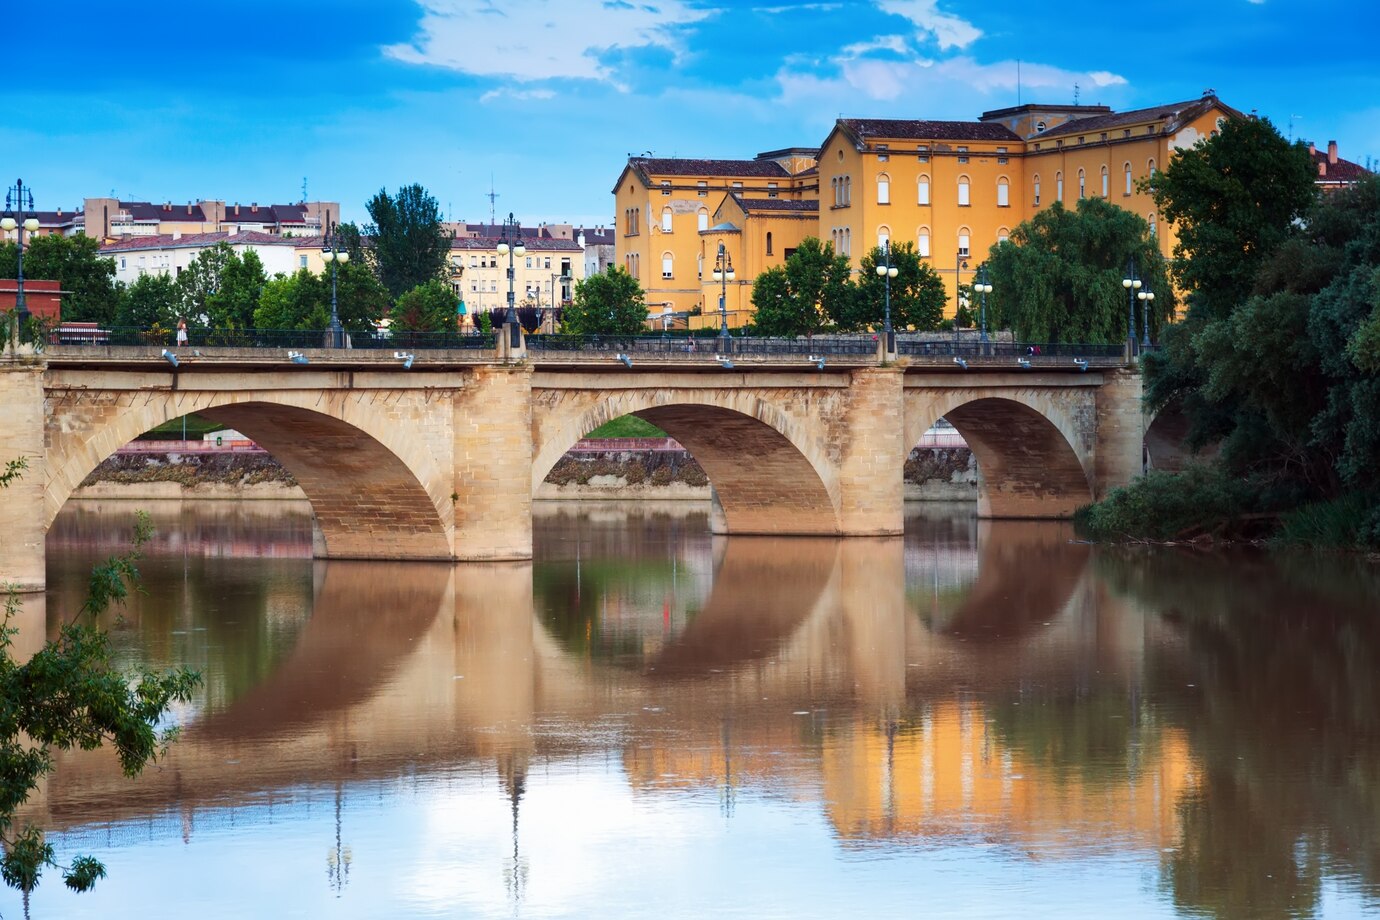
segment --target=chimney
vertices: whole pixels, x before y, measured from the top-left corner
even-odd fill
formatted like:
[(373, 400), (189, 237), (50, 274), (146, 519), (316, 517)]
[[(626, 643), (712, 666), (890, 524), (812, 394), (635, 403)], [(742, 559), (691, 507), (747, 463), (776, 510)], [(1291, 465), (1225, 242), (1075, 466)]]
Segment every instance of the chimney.
[(1338, 161), (1338, 148), (1336, 140), (1330, 140), (1328, 143), (1328, 163), (1335, 165)]
[(188, 201), (187, 206), (187, 214), (190, 216), (193, 212), (193, 206), (191, 201)]
[(251, 202), (251, 213), (257, 213), (257, 202)]
[(61, 218), (63, 215), (63, 211), (61, 207), (58, 207), (56, 213), (58, 218)]
[(234, 206), (234, 216), (239, 218), (240, 212), (240, 206), (237, 201)]
[(164, 210), (166, 212), (171, 212), (171, 204), (170, 200), (165, 201)]
[(1316, 155), (1316, 145), (1313, 141), (1309, 141), (1309, 149), (1310, 155)]

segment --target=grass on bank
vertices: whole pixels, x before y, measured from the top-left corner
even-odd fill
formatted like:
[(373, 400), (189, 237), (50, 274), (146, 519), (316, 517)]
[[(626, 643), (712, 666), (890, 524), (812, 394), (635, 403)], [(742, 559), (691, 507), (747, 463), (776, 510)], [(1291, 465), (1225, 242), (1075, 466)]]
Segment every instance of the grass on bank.
[(615, 438), (663, 438), (668, 436), (664, 431), (640, 418), (632, 415), (626, 415), (610, 421), (591, 432), (587, 437), (600, 439)]

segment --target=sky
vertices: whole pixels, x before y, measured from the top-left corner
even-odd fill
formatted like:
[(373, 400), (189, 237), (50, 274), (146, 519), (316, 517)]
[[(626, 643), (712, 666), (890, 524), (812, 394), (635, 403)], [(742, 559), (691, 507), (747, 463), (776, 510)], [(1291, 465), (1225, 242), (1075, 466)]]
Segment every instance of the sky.
[(64, 4), (24, 3), (6, 11), (12, 66), (0, 86), (0, 177), (22, 176), (41, 210), (79, 207), (84, 197), (111, 195), (127, 200), (285, 203), (307, 198), (341, 201), (344, 219), (365, 219), (364, 203), (376, 190), (421, 182), (452, 220), (488, 221), (491, 206), (524, 222), (609, 223), (615, 210), (611, 190), (629, 155), (748, 158), (764, 150), (820, 145), (837, 116), (974, 120), (982, 111), (1023, 102), (1100, 103), (1123, 109), (1195, 98), (1210, 87), (1230, 106), (1269, 117), (1286, 133), (1322, 144), (1335, 138), (1347, 160), (1380, 159), (1380, 11), (1371, 0), (1338, 0), (1324, 10), (1302, 0), (1168, 0), (1135, 4), (1067, 0), (1056, 7), (1027, 0), (633, 0), (239, 0), (223, 3), (152, 0), (131, 4), (77, 0)]

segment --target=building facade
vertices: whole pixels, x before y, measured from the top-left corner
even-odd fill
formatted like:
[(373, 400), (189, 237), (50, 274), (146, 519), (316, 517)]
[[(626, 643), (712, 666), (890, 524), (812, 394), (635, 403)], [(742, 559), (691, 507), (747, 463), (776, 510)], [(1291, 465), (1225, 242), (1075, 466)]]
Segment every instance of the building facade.
[(261, 232), (222, 231), (207, 233), (184, 234), (179, 232), (149, 236), (133, 236), (104, 244), (99, 252), (115, 262), (115, 280), (129, 284), (146, 274), (178, 275), (204, 251), (225, 242), (239, 255), (254, 251), (262, 263), (268, 277), (280, 274), (290, 275), (304, 268), (320, 274), (324, 267), (320, 238), (283, 236)]
[[(515, 301), (517, 305), (548, 309), (568, 303), (573, 295), (574, 285), (585, 277), (585, 253), (576, 239), (547, 237), (535, 231), (525, 231), (522, 238), (525, 254), (513, 257)], [(506, 307), (508, 287), (507, 274), (509, 256), (498, 254), (499, 234), (489, 236), (458, 236), (452, 239), (450, 252), (451, 284), (464, 307), (464, 314), (473, 322), (480, 313)]]
[(271, 235), (314, 236), (321, 235), (326, 224), (339, 223), (340, 207), (336, 202), (302, 202), (291, 204), (228, 203), (216, 199), (183, 204), (124, 201), (113, 198), (86, 198), (81, 213), (76, 215), (66, 229), (67, 234), (82, 233), (103, 240), (113, 240), (131, 237), (168, 235), (175, 233), (186, 235), (234, 231), (262, 233)]

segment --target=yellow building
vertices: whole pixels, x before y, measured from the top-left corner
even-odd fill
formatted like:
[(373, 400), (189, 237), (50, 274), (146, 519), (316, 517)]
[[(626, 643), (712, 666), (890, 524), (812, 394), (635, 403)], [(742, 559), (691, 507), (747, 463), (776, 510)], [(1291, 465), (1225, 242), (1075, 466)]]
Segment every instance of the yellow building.
[[(515, 305), (550, 309), (570, 302), (575, 284), (585, 277), (584, 249), (577, 240), (553, 237), (541, 230), (523, 228), (522, 237), (525, 255), (513, 257)], [(506, 308), (508, 287), (507, 272), (509, 257), (498, 253), (499, 235), (495, 232), (485, 236), (457, 236), (451, 240), (449, 261), (451, 285), (464, 304), (468, 321), (472, 323), (481, 312)]]
[[(1209, 93), (1199, 99), (1118, 113), (1105, 106), (1025, 105), (983, 113), (976, 122), (890, 119), (839, 119), (817, 151), (797, 149), (763, 154), (754, 160), (686, 160), (630, 159), (614, 190), (620, 218), (616, 257), (642, 282), (654, 315), (663, 301), (680, 310), (698, 306), (706, 315), (717, 309), (719, 293), (709, 278), (720, 242), (732, 257), (736, 277), (726, 291), (730, 325), (739, 325), (751, 315), (751, 282), (806, 236), (817, 236), (851, 259), (854, 269), (875, 245), (910, 242), (945, 281), (949, 294), (948, 316), (955, 311), (957, 285), (968, 282), (992, 245), (1007, 238), (1016, 226), (1059, 200), (1072, 209), (1081, 197), (1100, 196), (1145, 218), (1167, 255), (1174, 244), (1173, 228), (1163, 225), (1140, 181), (1164, 165), (1177, 152), (1215, 131), (1223, 118), (1241, 115)], [(795, 211), (771, 210), (771, 201), (799, 202)]]
[[(764, 153), (752, 160), (715, 160), (630, 157), (614, 188), (617, 222), (615, 261), (641, 282), (653, 320), (668, 312), (690, 317), (690, 326), (718, 325), (719, 298), (723, 293), (733, 326), (750, 314), (751, 283), (759, 271), (785, 260), (783, 253), (806, 235), (814, 235), (816, 221), (801, 220), (802, 206), (783, 203), (817, 200), (819, 190), (813, 150), (792, 148)], [(721, 244), (734, 270), (734, 279), (721, 286), (711, 280)], [(773, 234), (769, 252), (765, 234)]]

